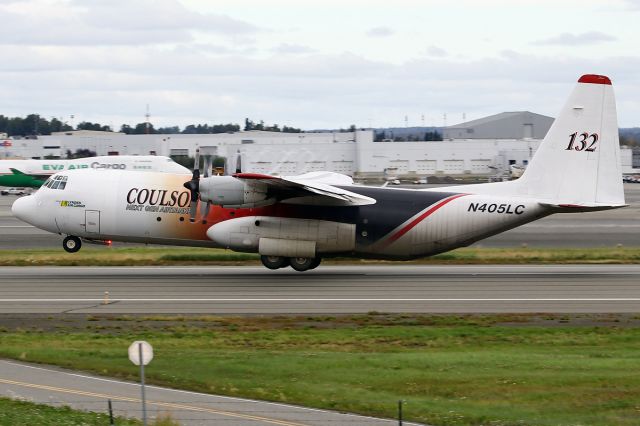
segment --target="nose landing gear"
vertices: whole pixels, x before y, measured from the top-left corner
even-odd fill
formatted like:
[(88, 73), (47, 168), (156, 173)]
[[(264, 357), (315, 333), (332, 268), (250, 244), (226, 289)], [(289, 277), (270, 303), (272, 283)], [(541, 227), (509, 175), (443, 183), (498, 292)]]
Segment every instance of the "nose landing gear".
[(64, 238), (63, 242), (63, 246), (64, 250), (70, 253), (74, 253), (80, 250), (80, 249), (82, 245), (80, 238), (79, 238), (75, 236), (68, 236)]

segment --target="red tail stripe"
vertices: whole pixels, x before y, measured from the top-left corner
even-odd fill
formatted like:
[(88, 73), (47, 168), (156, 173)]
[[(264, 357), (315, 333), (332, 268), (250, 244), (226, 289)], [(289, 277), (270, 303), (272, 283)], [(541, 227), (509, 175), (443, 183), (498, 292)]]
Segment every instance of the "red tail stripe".
[(439, 202), (427, 210), (404, 227), (395, 234), (390, 237), (387, 243), (388, 245), (396, 241), (412, 229), (422, 221), (426, 218), (445, 205), (452, 201), (456, 199), (464, 196), (469, 194), (459, 194), (445, 199)]
[(612, 85), (611, 81), (607, 76), (590, 74), (586, 74), (581, 77), (578, 81), (580, 83), (603, 84), (604, 85)]

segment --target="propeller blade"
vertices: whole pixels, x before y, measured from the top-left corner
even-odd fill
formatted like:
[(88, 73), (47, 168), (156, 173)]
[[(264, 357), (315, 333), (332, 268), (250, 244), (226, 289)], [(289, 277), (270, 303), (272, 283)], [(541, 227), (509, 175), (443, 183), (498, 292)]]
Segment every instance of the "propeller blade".
[(242, 173), (241, 154), (239, 150), (237, 151), (236, 168), (235, 173)]
[(212, 175), (212, 159), (210, 155), (208, 155), (204, 157), (204, 172), (203, 177), (206, 178)]
[(210, 209), (211, 203), (210, 201), (206, 201), (208, 202), (202, 204), (201, 207), (201, 213), (202, 219), (203, 221), (207, 219)]
[(196, 171), (198, 174), (198, 178), (200, 174), (199, 170), (200, 166), (200, 152), (199, 148), (197, 148), (195, 153), (194, 164), (194, 180), (195, 178)]
[(191, 202), (190, 211), (190, 222), (195, 222), (195, 218), (197, 213), (197, 199), (194, 203), (194, 201)]
[(191, 180), (183, 184), (184, 187), (190, 191), (190, 222), (195, 222), (195, 218), (197, 213), (197, 208), (199, 197), (199, 186), (200, 172), (199, 168), (200, 160), (200, 150), (196, 149), (194, 161), (194, 168)]

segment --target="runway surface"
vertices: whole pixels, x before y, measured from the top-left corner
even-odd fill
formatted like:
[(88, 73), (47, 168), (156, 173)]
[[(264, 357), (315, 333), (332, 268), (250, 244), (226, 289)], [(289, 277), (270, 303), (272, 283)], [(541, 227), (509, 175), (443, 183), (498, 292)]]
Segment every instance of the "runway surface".
[(393, 266), (324, 266), (304, 274), (290, 270), (270, 271), (260, 267), (15, 267), (0, 268), (0, 313), (194, 313), (227, 314), (325, 314), (381, 312), (461, 313), (526, 312), (584, 313), (627, 313), (640, 311), (640, 265), (512, 266), (414, 266), (398, 264)]
[[(390, 426), (398, 423), (394, 421), (339, 413), (281, 404), (211, 395), (152, 386), (146, 386), (147, 411), (149, 418), (154, 418), (159, 414), (171, 414), (173, 419), (186, 426), (209, 425), (257, 426), (262, 425), (301, 426)], [(61, 369), (0, 360), (0, 396), (23, 399), (34, 402), (57, 406), (68, 406), (77, 409), (99, 412), (107, 412), (108, 402), (111, 398), (115, 415), (141, 418), (141, 397), (140, 388), (138, 384), (94, 376)]]
[[(519, 247), (524, 244), (533, 247), (611, 247), (621, 244), (625, 246), (640, 246), (640, 184), (624, 184), (626, 201), (631, 206), (621, 209), (589, 213), (557, 214), (478, 242), (474, 246), (493, 247)], [(49, 248), (61, 248), (62, 237), (39, 230), (13, 217), (10, 210), (11, 205), (17, 196), (1, 196), (0, 201), (0, 249)], [(116, 247), (125, 243), (114, 243)], [(421, 185), (414, 188), (425, 188)]]

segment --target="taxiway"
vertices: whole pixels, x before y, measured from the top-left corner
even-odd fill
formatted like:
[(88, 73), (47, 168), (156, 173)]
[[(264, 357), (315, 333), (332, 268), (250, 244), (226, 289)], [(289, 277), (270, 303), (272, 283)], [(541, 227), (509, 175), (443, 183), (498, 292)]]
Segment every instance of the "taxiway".
[[(146, 386), (147, 411), (150, 418), (169, 414), (182, 425), (189, 426), (211, 425), (258, 426), (262, 425), (297, 426), (318, 426), (337, 425), (360, 426), (389, 426), (397, 424), (395, 421), (276, 403), (213, 395), (154, 386)], [(0, 396), (25, 399), (33, 402), (56, 406), (67, 406), (77, 409), (98, 412), (107, 412), (108, 400), (112, 400), (114, 415), (141, 418), (140, 388), (138, 384), (80, 373), (53, 367), (39, 366), (0, 359)]]

